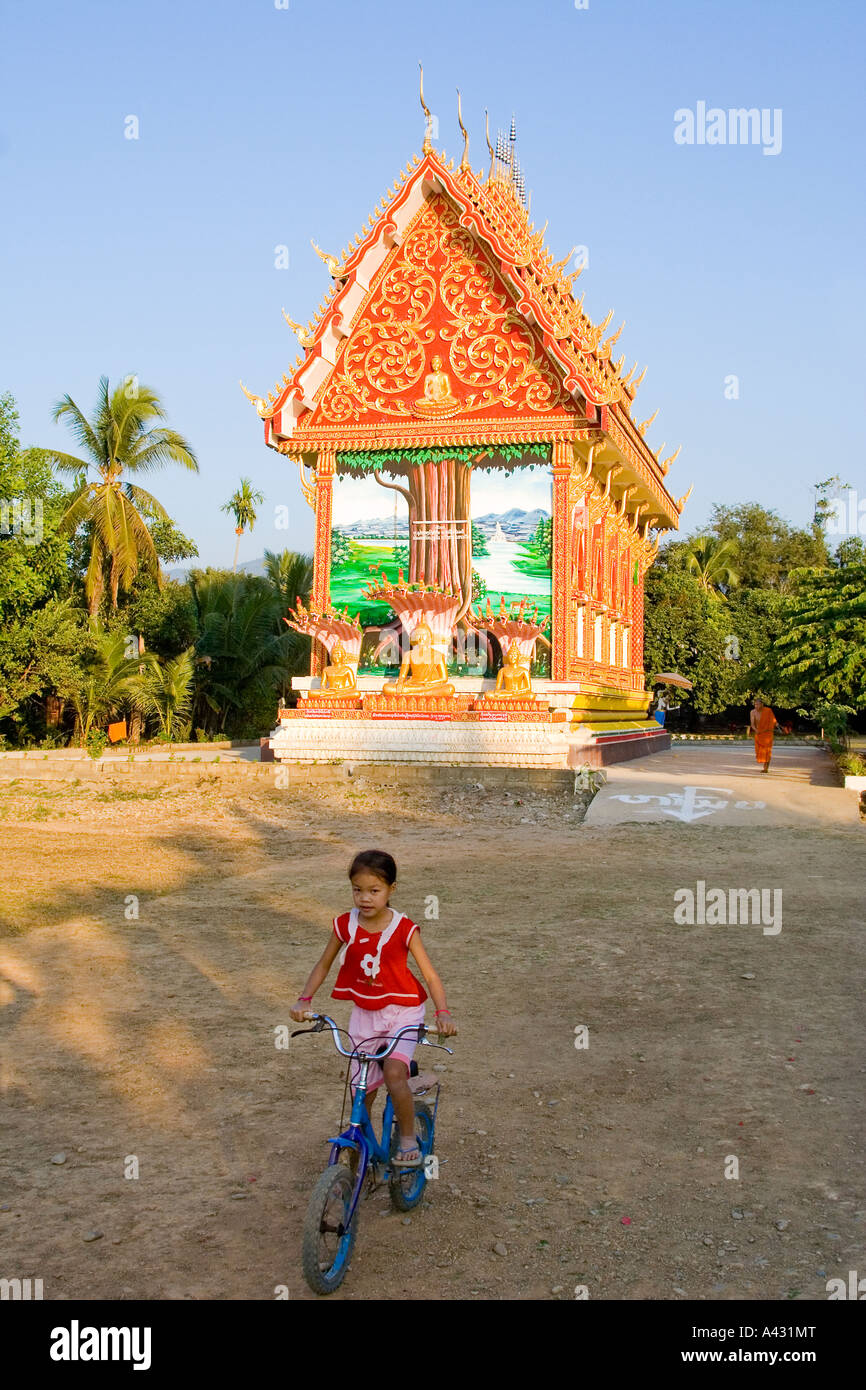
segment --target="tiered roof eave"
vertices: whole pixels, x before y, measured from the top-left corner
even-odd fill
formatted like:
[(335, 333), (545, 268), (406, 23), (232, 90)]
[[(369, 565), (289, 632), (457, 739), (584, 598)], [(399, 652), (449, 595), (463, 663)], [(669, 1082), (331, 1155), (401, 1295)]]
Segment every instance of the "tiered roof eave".
[(510, 182), (473, 172), (465, 160), (458, 169), (435, 149), (423, 156), (414, 155), (358, 234), (338, 259), (318, 252), (331, 271), (332, 285), (313, 322), (304, 330), (295, 325), (304, 353), (265, 401), (247, 392), (264, 423), (266, 444), (284, 453), (299, 455), (315, 446), (305, 439), (301, 418), (314, 409), (317, 395), (336, 364), (339, 347), (367, 298), (376, 273), (394, 246), (399, 244), (424, 201), (435, 192), (445, 193), (460, 209), (460, 222), (486, 246), (515, 295), (516, 308), (534, 326), (574, 400), (594, 406), (622, 467), (650, 497), (648, 516), (655, 505), (659, 523), (676, 529), (683, 504), (673, 501), (662, 480), (673, 459), (661, 461), (643, 439), (643, 426), (635, 426), (629, 414), (639, 380), (621, 374), (622, 357), (614, 364), (611, 350), (622, 329), (603, 340), (612, 314), (600, 325), (594, 324), (573, 295), (572, 282), (580, 272), (562, 273), (569, 258), (556, 263), (544, 242), (544, 228), (537, 232)]

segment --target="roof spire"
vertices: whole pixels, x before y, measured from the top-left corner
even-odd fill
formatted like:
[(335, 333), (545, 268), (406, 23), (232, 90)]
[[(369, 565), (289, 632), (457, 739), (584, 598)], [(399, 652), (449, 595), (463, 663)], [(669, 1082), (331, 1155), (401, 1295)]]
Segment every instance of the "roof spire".
[(460, 166), (461, 171), (465, 170), (469, 168), (468, 153), (469, 139), (468, 134), (462, 120), (461, 103), (461, 99), (459, 89), (456, 89), (458, 98), (458, 123), (464, 138), (464, 146)]
[(426, 117), (426, 124), (424, 141), (422, 151), (426, 155), (432, 153), (432, 146), (431, 139), (433, 122), (431, 113), (425, 102), (423, 94), (423, 67), (419, 60), (420, 80), (420, 101)]
[(488, 174), (488, 181), (493, 178), (495, 157), (493, 148), (490, 142), (489, 125), (489, 114), (487, 109), (485, 109), (485, 136), (491, 160), (490, 167)]

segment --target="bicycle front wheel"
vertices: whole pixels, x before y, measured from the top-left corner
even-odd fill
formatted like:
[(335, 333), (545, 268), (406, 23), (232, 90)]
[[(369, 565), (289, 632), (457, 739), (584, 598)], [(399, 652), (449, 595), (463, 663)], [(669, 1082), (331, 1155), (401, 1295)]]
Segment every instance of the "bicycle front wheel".
[(318, 1178), (309, 1201), (303, 1232), (302, 1263), (304, 1277), (313, 1291), (320, 1294), (328, 1294), (338, 1289), (346, 1274), (355, 1244), (359, 1212), (358, 1207), (349, 1223), (354, 1182), (351, 1172), (344, 1164), (336, 1164), (328, 1167)]
[[(423, 1195), (427, 1180), (425, 1170), (423, 1166), (417, 1168), (403, 1169), (392, 1169), (390, 1180), (390, 1193), (392, 1205), (397, 1210), (408, 1211), (417, 1206)], [(415, 1132), (423, 1160), (433, 1152), (434, 1136), (433, 1113), (427, 1104), (418, 1100), (415, 1104)], [(391, 1156), (395, 1155), (400, 1143), (399, 1125), (395, 1117), (392, 1133)]]

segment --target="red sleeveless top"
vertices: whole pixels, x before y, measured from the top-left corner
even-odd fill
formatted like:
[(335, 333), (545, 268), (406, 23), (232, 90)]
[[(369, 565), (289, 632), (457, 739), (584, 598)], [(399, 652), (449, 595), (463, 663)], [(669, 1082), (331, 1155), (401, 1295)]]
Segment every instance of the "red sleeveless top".
[(389, 1005), (416, 1006), (427, 999), (427, 993), (408, 967), (408, 945), (418, 926), (410, 919), (391, 909), (391, 923), (379, 933), (368, 932), (359, 921), (358, 909), (334, 918), (333, 930), (345, 947), (340, 955), (340, 967), (331, 998), (350, 999), (362, 1009), (377, 1010)]

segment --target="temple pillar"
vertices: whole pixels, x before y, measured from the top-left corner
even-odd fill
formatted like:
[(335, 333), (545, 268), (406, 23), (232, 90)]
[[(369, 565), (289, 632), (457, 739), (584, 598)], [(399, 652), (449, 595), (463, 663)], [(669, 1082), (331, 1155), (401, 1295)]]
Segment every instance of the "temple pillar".
[(631, 611), (630, 664), (633, 690), (644, 690), (645, 678), (643, 667), (644, 629), (644, 585), (646, 566), (646, 552), (639, 543), (635, 550), (639, 582), (631, 587)]
[(574, 455), (572, 441), (558, 440), (552, 444), (552, 545), (551, 566), (552, 570), (551, 677), (555, 680), (564, 680), (568, 678), (571, 661), (569, 616), (570, 578), (570, 552), (569, 480), (572, 472)]
[[(315, 474), (315, 538), (313, 584), (311, 594), (311, 607), (322, 613), (330, 602), (329, 578), (330, 568), (333, 491), (333, 482), (335, 471), (335, 452), (332, 447), (320, 450), (317, 458)], [(321, 643), (313, 640), (311, 652), (311, 674), (320, 674), (328, 660), (327, 651)]]

